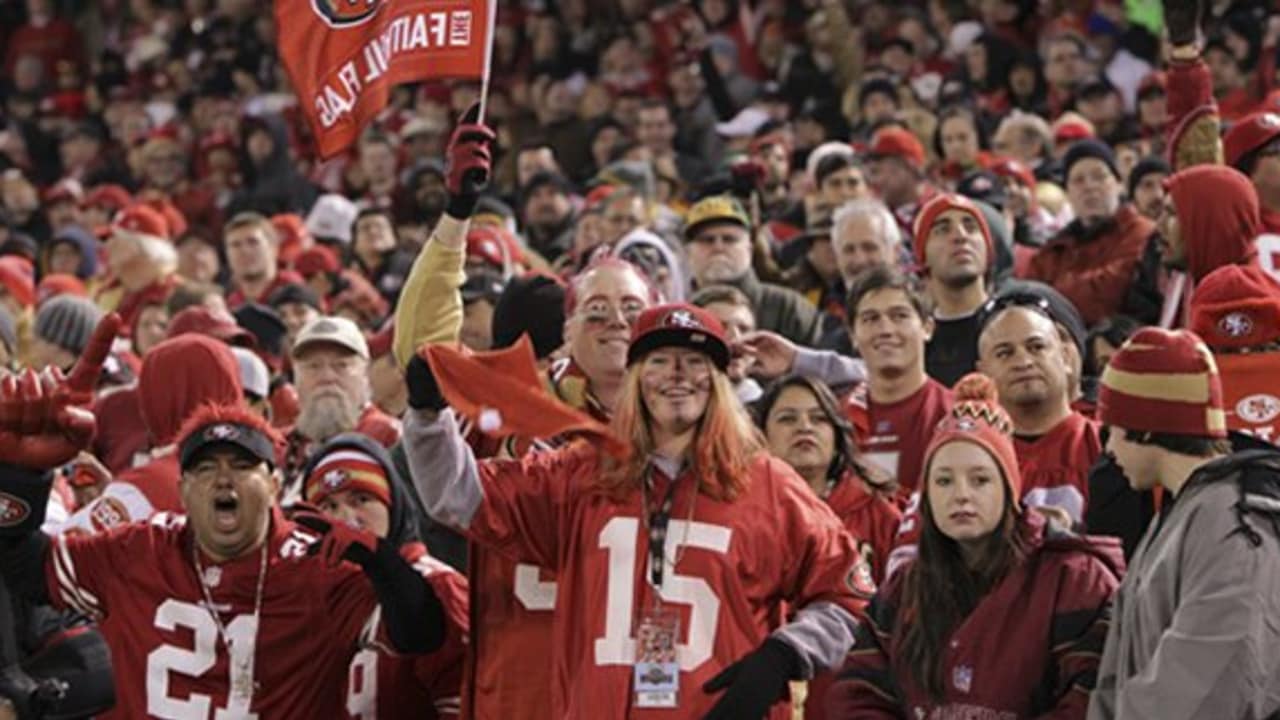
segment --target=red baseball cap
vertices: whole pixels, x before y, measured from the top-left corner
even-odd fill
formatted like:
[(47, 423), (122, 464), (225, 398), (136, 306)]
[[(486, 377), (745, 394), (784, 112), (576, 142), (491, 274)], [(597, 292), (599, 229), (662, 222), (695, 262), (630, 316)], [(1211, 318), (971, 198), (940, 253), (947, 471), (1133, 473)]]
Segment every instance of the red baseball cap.
[(916, 168), (922, 170), (925, 164), (926, 156), (924, 148), (917, 137), (908, 130), (898, 127), (887, 127), (876, 133), (872, 141), (868, 154), (871, 159), (881, 159), (891, 157), (901, 158)]
[(6, 291), (16, 299), (20, 305), (29, 307), (36, 303), (37, 296), (33, 265), (25, 258), (17, 256), (0, 256), (0, 288)]
[(1223, 139), (1224, 158), (1227, 164), (1238, 169), (1238, 165), (1244, 157), (1280, 135), (1280, 113), (1267, 111), (1251, 114), (1233, 125)]
[(655, 306), (643, 311), (634, 324), (627, 356), (628, 367), (648, 353), (659, 348), (672, 346), (688, 348), (706, 353), (722, 372), (728, 367), (730, 353), (723, 326), (716, 317), (704, 309), (686, 303), (674, 303)]
[(101, 207), (114, 211), (118, 211), (132, 203), (132, 195), (123, 187), (116, 184), (102, 184), (94, 187), (87, 193), (81, 203), (82, 207)]
[(120, 211), (113, 221), (113, 231), (128, 234), (166, 240), (170, 239), (170, 230), (168, 222), (163, 214), (149, 204), (135, 203)]

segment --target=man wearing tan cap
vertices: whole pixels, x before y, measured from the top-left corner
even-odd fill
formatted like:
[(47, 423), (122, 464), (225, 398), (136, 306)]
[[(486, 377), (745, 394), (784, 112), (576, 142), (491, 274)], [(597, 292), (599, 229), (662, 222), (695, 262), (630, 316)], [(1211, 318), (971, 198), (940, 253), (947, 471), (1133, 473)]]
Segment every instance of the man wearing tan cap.
[(299, 473), (311, 447), (344, 432), (356, 432), (369, 436), (385, 447), (390, 447), (400, 439), (399, 420), (385, 414), (372, 403), (369, 376), (370, 353), (366, 339), (354, 322), (342, 317), (322, 316), (304, 327), (293, 344), (291, 354), (295, 385), (299, 396), (300, 414), (294, 427), (287, 433), (288, 453), (285, 464), (285, 485), (281, 494), (287, 505), (298, 491)]

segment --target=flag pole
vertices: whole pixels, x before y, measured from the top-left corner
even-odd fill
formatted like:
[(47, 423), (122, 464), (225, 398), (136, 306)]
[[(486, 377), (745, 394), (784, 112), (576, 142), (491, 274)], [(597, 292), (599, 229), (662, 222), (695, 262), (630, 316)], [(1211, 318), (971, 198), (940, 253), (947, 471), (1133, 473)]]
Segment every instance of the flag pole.
[(492, 59), (495, 38), (494, 36), (496, 23), (497, 5), (497, 0), (486, 0), (487, 10), (486, 48), (485, 49), (479, 103), (479, 116), (477, 122), (483, 123), (486, 114), (487, 104), (487, 99), (490, 83)]

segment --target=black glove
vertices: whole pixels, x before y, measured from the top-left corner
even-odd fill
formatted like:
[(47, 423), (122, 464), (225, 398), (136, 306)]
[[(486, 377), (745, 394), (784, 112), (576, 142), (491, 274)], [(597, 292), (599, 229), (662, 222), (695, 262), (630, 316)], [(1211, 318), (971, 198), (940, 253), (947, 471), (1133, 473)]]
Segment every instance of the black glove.
[(1200, 0), (1163, 0), (1163, 9), (1165, 23), (1170, 41), (1174, 46), (1194, 44), (1198, 36), (1202, 12)]
[(0, 697), (10, 703), (19, 720), (26, 720), (37, 717), (36, 712), (38, 705), (37, 693), (41, 686), (21, 668), (15, 664), (0, 669)]
[(406, 368), (405, 377), (408, 393), (408, 403), (411, 408), (439, 411), (444, 409), (447, 405), (428, 362), (420, 353), (415, 353)]
[(445, 184), (449, 197), (445, 212), (456, 219), (462, 220), (470, 217), (481, 193), (487, 185), (491, 170), (491, 144), (497, 139), (493, 130), (479, 122), (479, 102), (472, 105), (460, 119), (446, 149), (446, 169)]
[(783, 696), (789, 680), (799, 677), (801, 661), (797, 651), (784, 641), (770, 637), (756, 649), (725, 669), (703, 685), (703, 691), (708, 694), (726, 690), (703, 720), (757, 720), (764, 717), (772, 706)]
[(337, 565), (343, 561), (353, 562), (363, 567), (367, 565), (378, 550), (380, 539), (371, 533), (353, 527), (343, 522), (336, 522), (330, 517), (308, 506), (290, 513), (289, 518), (297, 524), (321, 534), (321, 540), (310, 547), (307, 554), (322, 556), (329, 565)]

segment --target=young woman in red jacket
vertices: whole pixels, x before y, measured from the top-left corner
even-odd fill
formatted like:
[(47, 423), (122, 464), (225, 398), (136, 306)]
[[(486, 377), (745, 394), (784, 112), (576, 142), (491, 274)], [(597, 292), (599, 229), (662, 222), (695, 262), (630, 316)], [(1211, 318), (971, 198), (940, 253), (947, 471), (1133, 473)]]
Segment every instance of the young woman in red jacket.
[(994, 385), (986, 376), (972, 374), (956, 385), (956, 405), (942, 421), (926, 452), (921, 517), (923, 525), (918, 557), (879, 589), (858, 632), (856, 644), (827, 698), (828, 718), (986, 718), (1008, 720), (1027, 718), (1084, 718), (1108, 624), (1110, 602), (1124, 565), (1117, 540), (1070, 536), (1019, 506), (1020, 478), (1007, 415), (997, 403)]
[[(823, 381), (792, 374), (776, 382), (755, 405), (757, 421), (764, 433), (769, 452), (788, 463), (819, 497), (824, 500), (858, 542), (858, 551), (871, 571), (853, 580), (864, 584), (868, 593), (874, 592), (874, 584), (882, 581), (902, 513), (889, 499), (897, 492), (892, 478), (874, 466), (862, 463), (857, 456), (853, 426), (841, 411), (839, 401)], [(809, 684), (804, 704), (805, 720), (825, 720), (825, 696), (835, 678), (834, 671), (817, 674)]]

